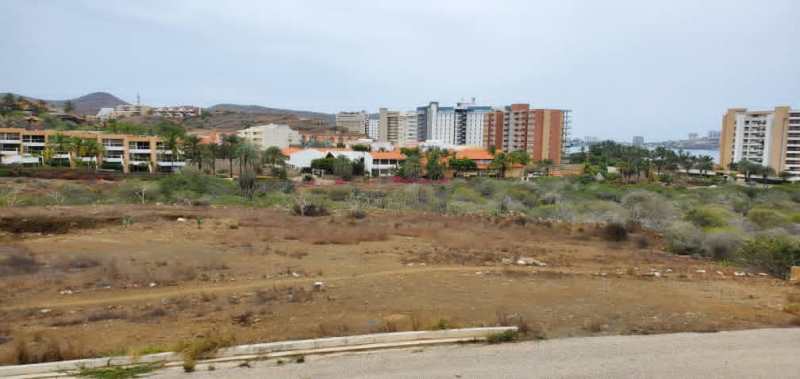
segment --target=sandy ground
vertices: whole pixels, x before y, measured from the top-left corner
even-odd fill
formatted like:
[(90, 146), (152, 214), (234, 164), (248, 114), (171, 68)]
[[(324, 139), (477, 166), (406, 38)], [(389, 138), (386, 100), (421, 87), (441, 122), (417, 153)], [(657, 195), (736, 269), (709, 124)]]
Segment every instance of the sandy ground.
[[(337, 215), (314, 218), (293, 216), (275, 209), (150, 206), (109, 207), (6, 208), (0, 216), (0, 255), (32, 257), (33, 261), (5, 269), (0, 276), (0, 335), (10, 337), (0, 344), (0, 361), (13, 362), (14, 340), (63, 346), (65, 357), (171, 349), (176, 342), (208, 334), (224, 335), (240, 343), (442, 327), (523, 324), (531, 330), (530, 338), (726, 330), (793, 325), (796, 317), (782, 311), (788, 295), (799, 289), (754, 271), (742, 277), (734, 274), (750, 270), (664, 253), (657, 235), (634, 234), (625, 242), (606, 242), (593, 226), (535, 225), (508, 219), (372, 212), (364, 220)], [(547, 264), (543, 267), (508, 264), (520, 257), (532, 257)]]

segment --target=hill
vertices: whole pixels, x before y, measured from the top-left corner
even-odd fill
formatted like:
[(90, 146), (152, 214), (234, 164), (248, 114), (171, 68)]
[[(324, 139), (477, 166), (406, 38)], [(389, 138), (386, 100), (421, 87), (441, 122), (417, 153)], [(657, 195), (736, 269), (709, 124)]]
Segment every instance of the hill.
[[(83, 115), (90, 114), (96, 114), (100, 108), (107, 107), (114, 107), (118, 105), (123, 105), (128, 103), (109, 93), (103, 92), (95, 92), (77, 98), (60, 100), (43, 100), (51, 106), (55, 108), (62, 108), (67, 101), (72, 101), (76, 113)], [(42, 99), (39, 99), (23, 95), (15, 94), (15, 96), (20, 96), (28, 100), (36, 102)]]
[(306, 111), (272, 108), (256, 105), (221, 104), (217, 104), (208, 108), (208, 111), (215, 112), (213, 111), (224, 112), (228, 111), (231, 112), (252, 114), (273, 115), (290, 115), (302, 119), (316, 119), (323, 120), (331, 125), (335, 124), (335, 115), (326, 113)]

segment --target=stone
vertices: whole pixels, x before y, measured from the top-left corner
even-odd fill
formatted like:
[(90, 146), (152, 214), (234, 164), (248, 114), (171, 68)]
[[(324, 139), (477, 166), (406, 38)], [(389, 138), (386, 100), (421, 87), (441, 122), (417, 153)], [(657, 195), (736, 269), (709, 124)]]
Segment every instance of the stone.
[(706, 272), (707, 271), (703, 269), (699, 269), (695, 271), (697, 272), (695, 273), (705, 274)]
[(182, 223), (187, 221), (187, 219), (182, 217), (178, 217), (177, 220), (177, 222), (181, 222)]
[(790, 279), (788, 279), (792, 282), (800, 282), (800, 266), (792, 266), (790, 272)]
[(517, 261), (518, 266), (519, 265), (533, 265), (541, 267), (543, 267), (547, 266), (547, 264), (534, 258), (528, 257), (520, 257)]
[(746, 273), (744, 272), (740, 272), (736, 271), (738, 272), (734, 272), (734, 276), (738, 277), (742, 277), (746, 276)]
[(502, 258), (501, 261), (502, 264), (504, 264), (508, 265), (513, 263), (513, 260), (510, 258)]
[(316, 291), (321, 291), (325, 286), (324, 282), (318, 281), (313, 284), (313, 289)]

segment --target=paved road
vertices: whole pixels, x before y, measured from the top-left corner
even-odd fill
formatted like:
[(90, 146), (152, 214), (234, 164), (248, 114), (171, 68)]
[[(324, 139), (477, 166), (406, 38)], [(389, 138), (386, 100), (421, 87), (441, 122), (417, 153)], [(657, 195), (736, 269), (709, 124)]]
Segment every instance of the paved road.
[(496, 345), (473, 345), (429, 347), (422, 350), (409, 349), (308, 357), (304, 363), (288, 363), (279, 366), (273, 360), (253, 363), (252, 368), (218, 367), (211, 373), (198, 365), (198, 371), (189, 376), (177, 369), (164, 370), (154, 377), (161, 378), (455, 378), (737, 378), (800, 378), (800, 328), (792, 329), (768, 329), (707, 334), (679, 334), (648, 336), (622, 336), (578, 338)]

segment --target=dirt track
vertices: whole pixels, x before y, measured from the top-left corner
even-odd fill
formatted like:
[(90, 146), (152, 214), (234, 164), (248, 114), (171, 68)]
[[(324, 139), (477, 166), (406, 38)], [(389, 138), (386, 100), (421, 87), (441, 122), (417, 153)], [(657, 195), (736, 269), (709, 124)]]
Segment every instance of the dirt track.
[[(16, 272), (0, 277), (0, 329), (17, 338), (40, 337), (83, 344), (90, 339), (96, 349), (76, 352), (81, 355), (135, 348), (164, 349), (178, 341), (213, 330), (232, 335), (240, 343), (421, 328), (526, 323), (536, 335), (550, 337), (683, 331), (704, 331), (790, 325), (795, 319), (782, 311), (787, 295), (796, 290), (782, 281), (757, 275), (738, 277), (733, 273), (744, 269), (663, 253), (657, 236), (637, 234), (625, 242), (606, 242), (592, 226), (526, 225), (507, 219), (419, 214), (372, 213), (360, 221), (341, 215), (316, 218), (293, 217), (280, 210), (149, 206), (109, 207), (12, 208), (2, 216), (16, 226), (41, 228), (49, 220), (68, 223), (72, 227), (47, 233), (4, 233), (0, 254), (30, 256), (32, 261), (22, 261)], [(523, 255), (548, 263), (546, 268), (503, 263)], [(12, 349), (13, 343), (0, 344), (0, 357)], [(312, 288), (317, 281), (325, 283), (320, 291)], [(91, 221), (70, 224), (72, 217)]]

